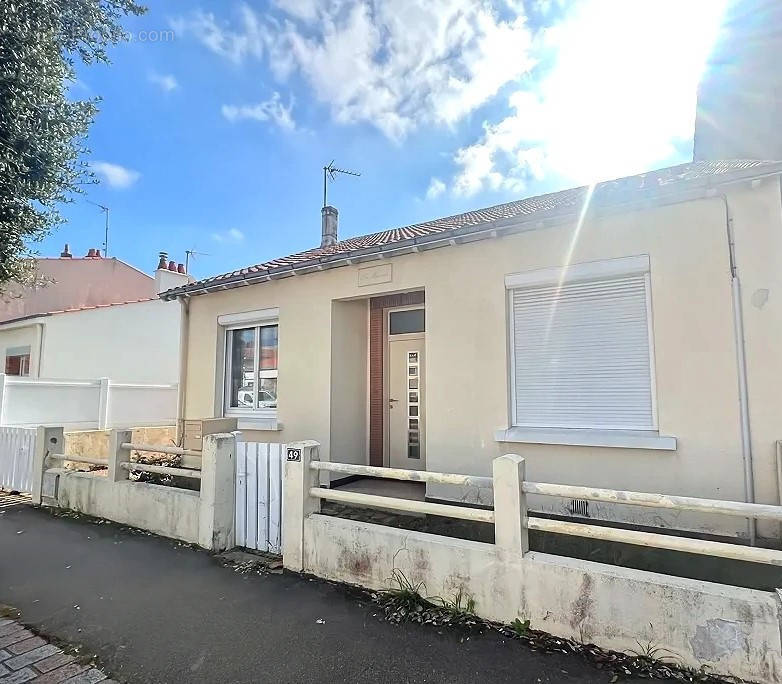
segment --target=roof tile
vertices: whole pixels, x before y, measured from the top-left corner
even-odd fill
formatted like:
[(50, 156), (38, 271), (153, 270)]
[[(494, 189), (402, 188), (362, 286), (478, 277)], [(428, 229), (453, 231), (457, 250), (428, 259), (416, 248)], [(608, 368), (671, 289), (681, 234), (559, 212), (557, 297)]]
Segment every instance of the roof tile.
[[(541, 218), (580, 210), (589, 189), (587, 185), (523, 199), (411, 225), (346, 239), (328, 247), (318, 247), (198, 281), (168, 291), (164, 296), (202, 289), (221, 282), (286, 266), (294, 266), (321, 258), (348, 253), (455, 230), (478, 226), (503, 219), (524, 218), (534, 215)], [(779, 162), (756, 160), (722, 160), (718, 161), (699, 161), (599, 183), (594, 188), (590, 203), (601, 205), (613, 204), (672, 185), (715, 178), (728, 174), (769, 166), (779, 167)]]

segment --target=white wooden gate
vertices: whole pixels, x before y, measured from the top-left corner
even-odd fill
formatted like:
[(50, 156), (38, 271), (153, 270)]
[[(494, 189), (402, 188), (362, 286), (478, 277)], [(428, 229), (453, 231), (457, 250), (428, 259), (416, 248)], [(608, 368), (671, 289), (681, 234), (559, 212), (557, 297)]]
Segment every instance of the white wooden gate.
[(248, 548), (280, 554), (281, 547), (282, 519), (282, 480), (285, 445), (253, 442), (237, 442), (236, 491), (236, 544)]
[(35, 429), (12, 427), (0, 427), (0, 489), (30, 493), (32, 488), (32, 472), (36, 433)]

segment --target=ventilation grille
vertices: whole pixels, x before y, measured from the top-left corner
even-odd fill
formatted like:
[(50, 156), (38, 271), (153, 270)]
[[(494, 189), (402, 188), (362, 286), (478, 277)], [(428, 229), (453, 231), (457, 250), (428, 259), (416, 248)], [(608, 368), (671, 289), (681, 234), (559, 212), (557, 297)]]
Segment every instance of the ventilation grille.
[(571, 514), (584, 517), (589, 517), (589, 501), (582, 499), (572, 499), (568, 507)]

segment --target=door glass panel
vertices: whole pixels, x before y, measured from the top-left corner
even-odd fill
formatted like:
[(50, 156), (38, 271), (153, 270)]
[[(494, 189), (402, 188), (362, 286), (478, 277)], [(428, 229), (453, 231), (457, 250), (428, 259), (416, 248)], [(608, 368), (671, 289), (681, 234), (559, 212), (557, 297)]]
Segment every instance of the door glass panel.
[(230, 407), (237, 408), (254, 408), (254, 389), (253, 385), (255, 345), (255, 328), (232, 330), (229, 337), (230, 343), (231, 373), (230, 382)]
[(391, 312), (389, 319), (389, 334), (399, 334), (425, 332), (425, 313), (424, 309), (416, 309), (403, 311)]

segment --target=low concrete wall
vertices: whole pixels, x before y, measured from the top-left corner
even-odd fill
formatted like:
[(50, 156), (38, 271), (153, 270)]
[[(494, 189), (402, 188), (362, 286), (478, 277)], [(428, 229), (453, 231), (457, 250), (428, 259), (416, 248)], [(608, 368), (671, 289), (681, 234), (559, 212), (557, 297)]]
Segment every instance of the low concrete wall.
[(303, 517), (303, 570), (330, 579), (376, 589), (391, 588), (393, 571), (401, 571), (413, 584), (424, 583), (426, 595), (452, 599), (460, 592), (475, 599), (477, 613), (487, 619), (510, 622), (517, 617), (531, 620), (531, 627), (561, 636), (621, 651), (639, 651), (639, 642), (670, 650), (681, 664), (696, 668), (706, 665), (713, 672), (755, 681), (782, 683), (782, 603), (773, 593), (720, 585), (538, 553), (512, 554), (491, 545), (312, 514)]
[[(81, 472), (50, 466), (64, 462), (55, 456), (62, 453), (65, 437), (61, 427), (40, 427), (37, 434), (33, 473), (32, 498), (34, 504), (64, 508), (144, 529), (154, 533), (196, 544), (213, 551), (226, 550), (234, 545), (235, 531), (234, 527), (236, 434), (205, 434), (201, 454), (200, 487), (198, 491), (128, 480), (128, 471), (123, 465), (129, 461), (130, 452), (121, 445), (132, 441), (131, 432), (115, 430), (110, 433), (107, 469), (94, 472)], [(168, 474), (185, 476), (180, 468), (165, 468)]]
[(137, 527), (157, 534), (191, 543), (198, 543), (200, 499), (199, 492), (146, 483), (129, 481), (111, 482), (105, 475), (59, 469), (53, 469), (46, 472), (44, 486), (50, 478), (57, 478), (55, 499), (43, 503)]

